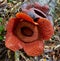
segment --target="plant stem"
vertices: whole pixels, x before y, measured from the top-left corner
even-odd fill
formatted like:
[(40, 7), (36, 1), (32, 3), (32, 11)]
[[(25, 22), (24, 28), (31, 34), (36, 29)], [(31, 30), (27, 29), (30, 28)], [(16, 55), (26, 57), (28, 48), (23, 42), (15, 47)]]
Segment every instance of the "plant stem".
[(16, 51), (15, 54), (15, 61), (19, 61), (19, 51)]

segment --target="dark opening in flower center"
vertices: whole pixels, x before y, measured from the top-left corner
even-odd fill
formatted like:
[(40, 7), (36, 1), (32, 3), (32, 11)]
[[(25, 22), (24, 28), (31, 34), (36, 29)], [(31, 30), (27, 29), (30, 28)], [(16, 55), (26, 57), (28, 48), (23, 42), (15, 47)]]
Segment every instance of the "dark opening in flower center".
[(42, 13), (36, 10), (34, 10), (35, 13), (40, 16), (44, 18), (46, 18), (46, 16)]
[(21, 33), (24, 35), (29, 37), (33, 35), (33, 33), (32, 29), (31, 29), (28, 27), (22, 27), (21, 29)]

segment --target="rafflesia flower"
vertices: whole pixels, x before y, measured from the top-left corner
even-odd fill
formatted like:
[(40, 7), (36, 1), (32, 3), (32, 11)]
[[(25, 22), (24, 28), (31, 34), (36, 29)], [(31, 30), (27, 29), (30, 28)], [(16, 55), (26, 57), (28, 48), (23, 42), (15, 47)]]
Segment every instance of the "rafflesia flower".
[(42, 54), (44, 50), (44, 40), (48, 40), (52, 37), (54, 30), (53, 32), (53, 27), (49, 20), (47, 18), (46, 14), (48, 10), (48, 7), (47, 6), (43, 6), (43, 7), (38, 4), (39, 3), (34, 3), (33, 6), (28, 4), (28, 5), (25, 6), (24, 4), (22, 7), (22, 12), (18, 13), (17, 13), (15, 18), (10, 18), (10, 19), (7, 26), (7, 31), (5, 44), (7, 48), (11, 49), (12, 51), (16, 51), (20, 49), (22, 49), (26, 52), (24, 53), (27, 53), (27, 55), (32, 56), (37, 56)]
[(44, 40), (47, 40), (51, 38), (53, 34), (54, 30), (53, 32), (53, 27), (49, 20), (45, 18), (41, 18), (43, 17), (34, 19), (33, 18), (25, 13), (21, 12), (19, 13), (17, 13), (15, 18), (10, 18), (10, 20), (8, 22), (7, 27), (7, 31), (5, 44), (7, 48), (11, 49), (12, 51), (16, 51), (20, 49), (23, 49), (27, 55), (32, 56), (37, 56), (42, 54), (44, 50)]

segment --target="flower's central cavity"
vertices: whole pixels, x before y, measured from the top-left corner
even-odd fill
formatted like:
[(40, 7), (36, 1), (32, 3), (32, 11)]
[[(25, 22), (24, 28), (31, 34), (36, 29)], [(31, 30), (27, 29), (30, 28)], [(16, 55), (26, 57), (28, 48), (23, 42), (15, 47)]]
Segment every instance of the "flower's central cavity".
[(24, 42), (32, 42), (38, 39), (38, 27), (33, 24), (33, 23), (25, 21), (20, 21), (22, 22), (18, 23), (17, 28), (16, 26), (15, 32), (14, 32), (17, 37)]
[(25, 36), (31, 37), (33, 34), (32, 28), (31, 30), (29, 27), (22, 27), (21, 29), (21, 33)]

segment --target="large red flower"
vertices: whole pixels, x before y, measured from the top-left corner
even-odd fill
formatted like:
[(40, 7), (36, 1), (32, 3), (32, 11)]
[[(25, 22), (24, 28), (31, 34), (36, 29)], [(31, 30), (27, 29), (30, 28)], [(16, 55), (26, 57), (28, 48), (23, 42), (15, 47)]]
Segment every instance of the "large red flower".
[(35, 19), (33, 19), (28, 15), (24, 13), (20, 12), (21, 13), (17, 13), (15, 18), (10, 18), (10, 20), (8, 22), (7, 27), (7, 31), (5, 44), (7, 48), (11, 49), (12, 51), (16, 51), (20, 49), (22, 49), (28, 54), (26, 55), (33, 56), (37, 56), (42, 54), (44, 50), (44, 40), (47, 40), (51, 38), (53, 34), (54, 30), (53, 32), (53, 27), (49, 20), (45, 18), (42, 18), (42, 17), (38, 19), (37, 18), (35, 23), (34, 20)]

